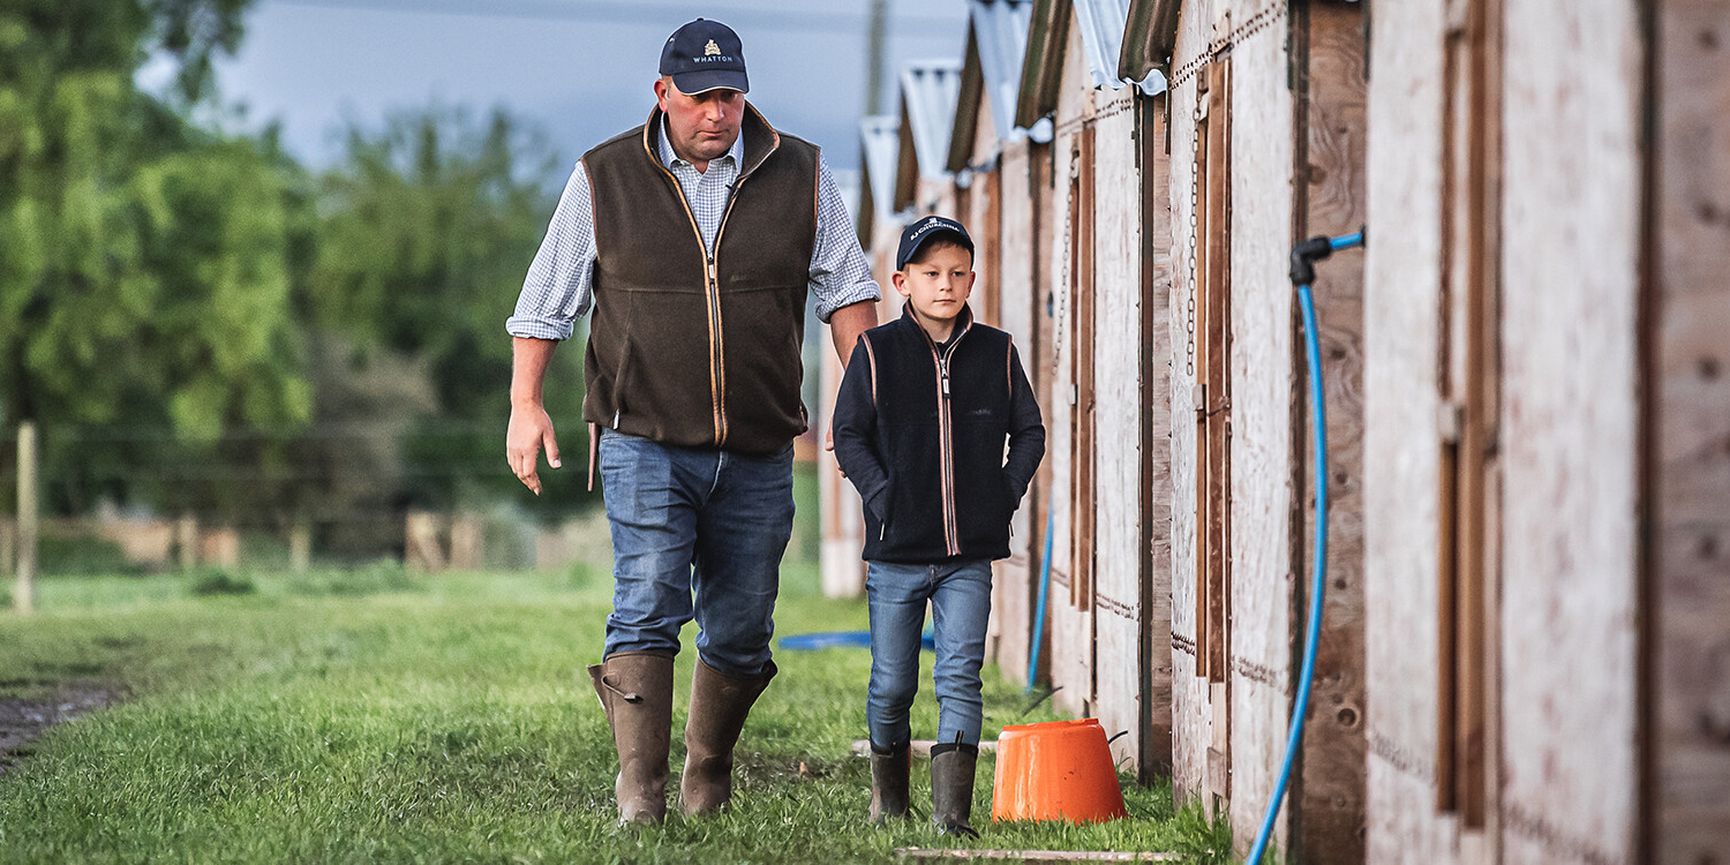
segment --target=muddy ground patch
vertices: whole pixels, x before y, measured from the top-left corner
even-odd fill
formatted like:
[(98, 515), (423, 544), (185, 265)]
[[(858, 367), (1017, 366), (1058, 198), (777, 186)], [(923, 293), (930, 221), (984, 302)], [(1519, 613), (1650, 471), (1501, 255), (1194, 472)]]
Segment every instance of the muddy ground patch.
[(34, 742), (54, 726), (102, 709), (119, 701), (123, 695), (120, 689), (110, 685), (98, 684), (66, 685), (62, 684), (46, 694), (30, 697), (0, 696), (0, 777), (32, 753)]

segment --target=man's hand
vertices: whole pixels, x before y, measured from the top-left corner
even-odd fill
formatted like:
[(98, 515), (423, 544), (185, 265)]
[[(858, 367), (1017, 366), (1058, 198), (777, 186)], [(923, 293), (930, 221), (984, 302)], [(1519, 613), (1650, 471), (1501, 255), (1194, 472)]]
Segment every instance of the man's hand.
[(542, 403), (542, 386), (547, 366), (558, 343), (554, 340), (524, 337), (513, 337), (513, 367), (510, 394), (511, 413), (507, 433), (507, 460), (514, 474), (537, 496), (543, 491), (536, 471), (539, 452), (544, 444), (551, 469), (557, 469), (561, 465), (552, 423)]
[(507, 459), (513, 472), (525, 486), (537, 496), (541, 494), (542, 487), (538, 474), (538, 458), (544, 444), (549, 465), (553, 469), (560, 468), (561, 462), (554, 429), (549, 416), (540, 403), (527, 404), (513, 404), (507, 434)]

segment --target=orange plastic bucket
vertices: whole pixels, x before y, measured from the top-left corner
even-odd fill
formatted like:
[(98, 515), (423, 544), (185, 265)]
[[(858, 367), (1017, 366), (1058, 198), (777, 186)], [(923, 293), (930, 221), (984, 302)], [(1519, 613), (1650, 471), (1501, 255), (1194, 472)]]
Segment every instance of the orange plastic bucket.
[(1004, 727), (998, 739), (992, 816), (994, 820), (1065, 820), (1077, 823), (1106, 821), (1128, 816), (1104, 730), (1095, 718)]

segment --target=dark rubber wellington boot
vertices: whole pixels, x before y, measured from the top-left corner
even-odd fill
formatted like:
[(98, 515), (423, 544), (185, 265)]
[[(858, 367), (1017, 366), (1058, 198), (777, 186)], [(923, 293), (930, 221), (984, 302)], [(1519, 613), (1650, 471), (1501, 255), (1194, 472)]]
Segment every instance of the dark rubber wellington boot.
[(620, 767), (614, 790), (621, 824), (659, 824), (665, 818), (672, 701), (673, 657), (661, 654), (633, 652), (610, 655), (602, 664), (587, 668), (612, 730)]
[(870, 763), (872, 784), (869, 817), (871, 823), (881, 825), (890, 819), (908, 817), (910, 796), (909, 790), (910, 750), (908, 742), (886, 751), (879, 751), (875, 745), (871, 746)]
[(973, 790), (978, 750), (976, 746), (957, 743), (945, 743), (932, 747), (932, 764), (933, 820), (945, 834), (974, 838), (979, 834), (970, 824)]
[(745, 677), (723, 674), (699, 659), (696, 667), (685, 734), (687, 754), (680, 786), (681, 809), (689, 816), (713, 813), (722, 809), (731, 798), (734, 749), (750, 709), (778, 671), (772, 661), (756, 676)]

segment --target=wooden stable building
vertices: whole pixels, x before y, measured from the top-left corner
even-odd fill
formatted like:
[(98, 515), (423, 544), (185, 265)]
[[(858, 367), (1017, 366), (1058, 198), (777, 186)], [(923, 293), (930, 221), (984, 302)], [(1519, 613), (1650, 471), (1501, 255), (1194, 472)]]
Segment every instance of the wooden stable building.
[(1144, 178), (1157, 182), (1164, 155), (1140, 147), (1160, 121), (1164, 79), (1157, 72), (1130, 83), (1116, 75), (1127, 4), (1105, 0), (1038, 0), (1033, 7), (1014, 120), (1027, 127), (1048, 116), (1053, 124), (1048, 204), (1041, 204), (1042, 281), (1034, 301), (1040, 316), (1037, 338), (1040, 393), (1049, 431), (1042, 504), (1049, 509), (1052, 537), (1048, 607), (1050, 678), (1056, 704), (1072, 712), (1098, 716), (1111, 733), (1128, 733), (1113, 743), (1119, 764), (1146, 774), (1170, 761), (1170, 668), (1162, 634), (1169, 630), (1169, 563), (1154, 503), (1169, 501), (1166, 435), (1164, 337), (1152, 304), (1165, 290), (1164, 194), (1144, 196)]
[[(1169, 71), (1169, 202), (1173, 278), (1167, 323), (1170, 336), (1170, 519), (1174, 745), (1172, 778), (1179, 797), (1229, 807), (1234, 834), (1243, 845), (1256, 833), (1281, 770), (1300, 662), (1315, 519), (1307, 383), (1295, 294), (1287, 276), (1290, 251), (1302, 237), (1356, 231), (1364, 222), (1364, 17), (1359, 4), (1213, 0), (1134, 3), (1122, 70), (1132, 74), (1156, 65)], [(1274, 838), (1278, 846), (1309, 862), (1361, 862), (1364, 819), (1364, 732), (1361, 256), (1345, 255), (1328, 262), (1315, 292), (1326, 319), (1323, 344), (1332, 494), (1326, 606), (1313, 698), (1305, 743)]]
[[(1065, 710), (1101, 717), (1124, 769), (1171, 773), (1178, 799), (1228, 811), (1238, 851), (1247, 851), (1279, 775), (1300, 670), (1316, 516), (1304, 336), (1287, 270), (1295, 243), (1368, 227), (1369, 247), (1321, 262), (1315, 286), (1327, 402), (1330, 494), (1327, 599), (1305, 741), (1274, 836), (1287, 861), (1342, 863), (1730, 863), (1730, 281), (1730, 3), (1725, 0), (1462, 0), (1370, 5), (1340, 0), (974, 0), (944, 164), (936, 174), (902, 128), (892, 210), (907, 216), (936, 209), (966, 218), (979, 239), (977, 315), (1014, 333), (1047, 415), (1049, 456), (1016, 522), (1014, 555), (998, 567), (991, 651), (1005, 677), (1025, 677), (1032, 640), (1044, 638), (1038, 671)], [(1035, 617), (1048, 515), (1054, 527), (1045, 631)], [(894, 232), (870, 234), (880, 261)]]
[(1446, 4), (1376, 4), (1371, 44), (1365, 462), (1369, 861), (1380, 863), (1711, 863), (1730, 859), (1730, 367), (1730, 3), (1695, 0), (1611, 0), (1557, 5), (1527, 0), (1467, 0)]
[[(899, 147), (894, 202), (897, 212), (912, 216), (930, 213), (955, 213), (955, 185), (947, 167), (951, 131), (961, 85), (961, 64), (952, 60), (929, 60), (907, 64), (900, 74), (900, 108)], [(893, 272), (893, 258), (884, 274)]]

